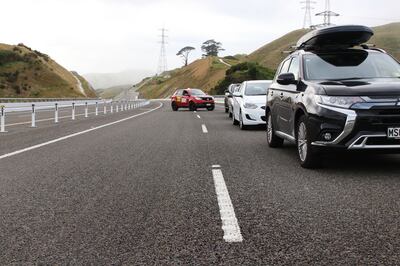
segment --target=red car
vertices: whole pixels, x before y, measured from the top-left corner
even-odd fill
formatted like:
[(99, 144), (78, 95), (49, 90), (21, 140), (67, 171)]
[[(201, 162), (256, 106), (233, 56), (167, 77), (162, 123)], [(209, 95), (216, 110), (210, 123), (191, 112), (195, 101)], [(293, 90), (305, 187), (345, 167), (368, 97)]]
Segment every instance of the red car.
[(198, 108), (207, 108), (208, 112), (214, 110), (215, 106), (214, 98), (212, 96), (208, 95), (199, 89), (179, 89), (171, 96), (171, 106), (173, 111), (178, 111), (179, 108), (189, 108), (190, 111), (194, 111)]

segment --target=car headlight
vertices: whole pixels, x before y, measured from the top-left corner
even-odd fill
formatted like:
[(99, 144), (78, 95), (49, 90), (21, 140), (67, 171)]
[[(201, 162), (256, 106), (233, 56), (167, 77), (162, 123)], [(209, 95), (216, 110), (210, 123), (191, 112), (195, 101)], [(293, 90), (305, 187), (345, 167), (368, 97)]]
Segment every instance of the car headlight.
[(244, 103), (244, 108), (249, 109), (256, 109), (259, 107), (255, 104), (251, 103)]
[(361, 97), (357, 97), (349, 96), (351, 97), (341, 96), (329, 96), (317, 95), (316, 98), (317, 102), (324, 105), (332, 106), (336, 107), (349, 109), (351, 106), (357, 103), (365, 102)]

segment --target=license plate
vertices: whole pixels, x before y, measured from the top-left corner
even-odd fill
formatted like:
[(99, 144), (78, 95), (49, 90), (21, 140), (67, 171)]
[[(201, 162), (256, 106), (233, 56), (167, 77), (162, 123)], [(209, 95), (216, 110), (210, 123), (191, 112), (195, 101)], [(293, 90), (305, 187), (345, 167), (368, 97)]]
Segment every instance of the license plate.
[(211, 104), (209, 103), (207, 103), (206, 106), (211, 106)]
[(397, 128), (388, 128), (387, 135), (388, 138), (396, 139), (400, 139), (400, 127), (395, 127)]

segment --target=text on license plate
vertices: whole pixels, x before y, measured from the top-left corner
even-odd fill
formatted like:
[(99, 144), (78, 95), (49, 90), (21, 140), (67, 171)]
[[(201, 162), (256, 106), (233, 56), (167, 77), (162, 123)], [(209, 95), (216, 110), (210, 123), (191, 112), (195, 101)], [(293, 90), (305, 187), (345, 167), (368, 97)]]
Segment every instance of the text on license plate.
[(388, 138), (394, 138), (398, 139), (396, 138), (400, 139), (400, 127), (395, 127), (397, 128), (388, 128), (387, 135)]

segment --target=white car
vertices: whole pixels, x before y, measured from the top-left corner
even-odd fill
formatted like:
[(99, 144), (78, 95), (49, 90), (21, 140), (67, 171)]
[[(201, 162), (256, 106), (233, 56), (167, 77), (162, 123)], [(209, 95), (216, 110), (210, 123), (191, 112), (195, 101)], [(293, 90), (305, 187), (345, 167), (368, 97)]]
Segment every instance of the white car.
[(239, 125), (241, 129), (245, 129), (249, 126), (262, 125), (266, 125), (265, 117), (265, 113), (266, 99), (267, 91), (272, 82), (271, 80), (257, 80), (253, 81), (246, 81), (241, 84), (240, 88), (233, 93), (233, 100), (232, 111), (233, 115), (232, 117), (234, 125)]

